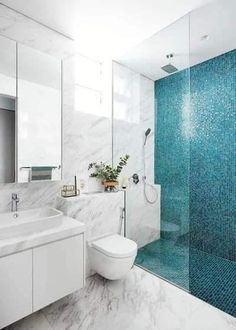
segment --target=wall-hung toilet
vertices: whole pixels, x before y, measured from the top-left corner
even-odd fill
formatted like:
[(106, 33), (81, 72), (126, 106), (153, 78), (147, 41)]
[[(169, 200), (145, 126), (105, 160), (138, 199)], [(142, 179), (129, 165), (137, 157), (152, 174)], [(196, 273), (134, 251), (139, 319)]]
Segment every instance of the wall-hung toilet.
[(126, 275), (128, 271), (132, 268), (135, 258), (137, 254), (137, 244), (133, 241), (122, 236), (117, 234), (107, 236), (90, 241), (88, 248), (89, 256), (92, 269), (99, 274), (108, 279), (112, 280), (116, 280), (121, 278)]

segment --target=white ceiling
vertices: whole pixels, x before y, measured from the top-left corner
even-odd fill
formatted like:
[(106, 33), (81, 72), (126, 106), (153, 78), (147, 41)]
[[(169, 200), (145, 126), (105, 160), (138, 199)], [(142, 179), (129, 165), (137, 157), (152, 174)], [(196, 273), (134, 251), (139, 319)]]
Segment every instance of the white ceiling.
[(16, 0), (2, 0), (0, 2), (60, 32), (71, 37), (76, 40), (78, 51), (91, 57), (101, 58), (108, 57), (116, 57), (123, 53), (171, 23), (184, 15), (188, 12), (211, 1), (212, 0), (116, 0)]
[[(159, 79), (168, 75), (160, 68), (169, 63), (165, 56), (173, 52), (174, 56), (171, 63), (180, 70), (207, 60), (236, 48), (236, 38), (235, 34), (236, 28), (236, 22), (235, 18), (236, 8), (236, 0), (217, 0), (207, 5), (192, 12), (153, 36), (149, 38), (120, 57), (117, 58), (117, 61), (136, 71), (141, 73), (154, 80)], [(208, 39), (200, 40), (204, 35), (208, 35)]]

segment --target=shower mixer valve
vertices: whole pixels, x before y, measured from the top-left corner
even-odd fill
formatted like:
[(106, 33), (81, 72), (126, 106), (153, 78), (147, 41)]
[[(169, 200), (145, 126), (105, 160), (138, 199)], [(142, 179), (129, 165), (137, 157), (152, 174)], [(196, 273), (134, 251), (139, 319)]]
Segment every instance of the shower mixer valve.
[(133, 183), (138, 184), (139, 180), (139, 178), (138, 174), (134, 173), (131, 178), (133, 179)]

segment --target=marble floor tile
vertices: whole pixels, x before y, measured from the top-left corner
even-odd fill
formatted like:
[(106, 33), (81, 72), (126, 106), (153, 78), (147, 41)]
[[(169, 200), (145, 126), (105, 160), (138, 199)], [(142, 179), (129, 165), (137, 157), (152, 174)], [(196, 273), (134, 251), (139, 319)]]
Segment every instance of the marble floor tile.
[(52, 329), (48, 322), (46, 318), (43, 314), (42, 311), (39, 311), (11, 325), (5, 328), (4, 330), (52, 330)]
[(236, 319), (207, 304), (184, 291), (135, 266), (129, 273), (125, 279), (118, 281), (108, 281), (97, 275), (88, 278), (86, 286), (79, 291), (62, 299), (55, 303), (7, 328), (7, 330), (109, 330), (227, 330), (235, 330), (236, 326)]

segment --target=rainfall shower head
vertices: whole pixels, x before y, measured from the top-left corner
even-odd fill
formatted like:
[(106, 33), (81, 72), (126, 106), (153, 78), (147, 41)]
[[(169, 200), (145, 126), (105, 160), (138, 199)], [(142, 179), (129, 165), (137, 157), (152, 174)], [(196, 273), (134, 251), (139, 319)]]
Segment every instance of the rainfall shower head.
[(151, 129), (149, 128), (148, 128), (145, 133), (144, 146), (145, 146), (147, 139), (148, 135), (151, 133)]
[[(173, 73), (179, 70), (175, 67), (175, 66), (170, 63), (160, 68), (169, 74)], [(171, 54), (166, 55), (166, 58), (170, 60), (170, 59), (174, 57), (174, 56), (171, 52)]]

